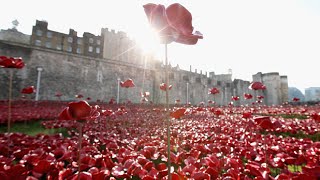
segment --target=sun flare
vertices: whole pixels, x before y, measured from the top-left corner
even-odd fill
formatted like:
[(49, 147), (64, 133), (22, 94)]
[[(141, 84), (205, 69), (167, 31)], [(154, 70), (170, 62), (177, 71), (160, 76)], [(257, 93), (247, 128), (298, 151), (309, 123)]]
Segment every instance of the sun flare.
[(140, 33), (134, 36), (137, 42), (137, 45), (140, 47), (144, 54), (152, 54), (157, 57), (160, 57), (161, 49), (161, 45), (159, 39), (159, 38), (155, 32), (151, 30), (147, 29), (144, 29), (143, 33)]

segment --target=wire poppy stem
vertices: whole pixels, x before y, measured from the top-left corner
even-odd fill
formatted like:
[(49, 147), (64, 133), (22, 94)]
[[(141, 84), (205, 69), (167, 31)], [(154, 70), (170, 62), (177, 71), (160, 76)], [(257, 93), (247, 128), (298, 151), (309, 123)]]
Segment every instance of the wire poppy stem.
[(8, 102), (8, 121), (7, 128), (7, 132), (10, 133), (11, 125), (11, 111), (12, 95), (12, 84), (13, 74), (13, 70), (11, 69), (9, 69), (9, 89), (7, 90), (9, 90), (8, 94), (9, 92), (8, 97), (9, 95)]
[(171, 164), (170, 151), (171, 147), (170, 142), (170, 120), (169, 103), (169, 85), (168, 68), (168, 64), (167, 47), (167, 42), (165, 45), (165, 72), (166, 90), (165, 92), (166, 96), (166, 109), (167, 117), (166, 115), (167, 121), (167, 150), (168, 156), (167, 160), (168, 172), (168, 179), (171, 180)]
[(82, 136), (83, 132), (82, 131), (83, 127), (83, 123), (81, 121), (79, 124), (79, 131), (78, 146), (79, 146), (78, 153), (78, 180), (80, 180), (81, 164), (81, 152), (82, 144), (81, 146), (82, 142)]

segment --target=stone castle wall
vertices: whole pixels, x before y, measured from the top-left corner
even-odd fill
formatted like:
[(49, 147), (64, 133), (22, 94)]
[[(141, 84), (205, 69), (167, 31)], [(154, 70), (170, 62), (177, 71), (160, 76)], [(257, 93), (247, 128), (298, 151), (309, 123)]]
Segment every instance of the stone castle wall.
[[(122, 81), (132, 77), (137, 87), (130, 89), (126, 89), (120, 88), (120, 102), (123, 102), (129, 99), (134, 102), (139, 102), (140, 98), (139, 94), (142, 89), (142, 84), (144, 71), (142, 68), (116, 62), (74, 55), (69, 53), (58, 52), (39, 48), (2, 43), (0, 41), (0, 54), (8, 56), (22, 56), (27, 66), (20, 70), (12, 69), (15, 73), (14, 78), (14, 92), (13, 97), (18, 98), (20, 97), (20, 90), (27, 86), (36, 86), (37, 76), (37, 72), (36, 68), (40, 66), (44, 68), (41, 74), (41, 82), (39, 98), (41, 100), (56, 100), (55, 93), (60, 92), (64, 95), (62, 100), (74, 100), (74, 96), (79, 93), (94, 100), (100, 99), (101, 100), (107, 101), (112, 98), (116, 99), (117, 93), (117, 78), (120, 78)], [(145, 69), (144, 90), (151, 92), (151, 101), (153, 98), (152, 94), (153, 94), (154, 75), (155, 75), (153, 70)], [(8, 87), (8, 70), (1, 67), (0, 72), (1, 76), (0, 79), (1, 87)], [(7, 99), (7, 88), (0, 88), (0, 99)]]
[[(85, 32), (83, 38), (76, 36), (76, 31), (70, 30), (69, 34), (64, 34), (47, 29), (47, 23), (38, 21), (34, 27), (32, 36), (24, 35), (20, 42), (16, 39), (12, 40), (12, 30), (0, 31), (0, 55), (18, 57), (22, 57), (27, 65), (22, 70), (11, 70), (14, 72), (13, 91), (13, 97), (17, 98), (21, 97), (20, 90), (27, 86), (36, 86), (37, 76), (37, 67), (40, 66), (44, 69), (41, 74), (41, 83), (39, 97), (40, 100), (56, 100), (55, 93), (60, 91), (63, 95), (62, 100), (74, 100), (76, 94), (82, 94), (85, 98), (90, 97), (93, 101), (98, 100), (108, 101), (112, 98), (116, 99), (117, 95), (118, 83), (117, 79), (119, 78), (123, 81), (129, 78), (133, 79), (136, 87), (128, 89), (120, 88), (120, 103), (129, 100), (135, 103), (140, 103), (140, 92), (150, 91), (149, 100), (155, 103), (165, 103), (165, 92), (160, 90), (159, 85), (165, 81), (164, 66), (160, 61), (155, 59), (152, 55), (148, 55), (142, 54), (141, 50), (136, 46), (135, 42), (129, 39), (124, 32), (109, 31), (106, 27), (101, 30), (101, 36), (96, 36)], [(231, 96), (239, 96), (240, 100), (234, 103), (234, 105), (248, 104), (253, 102), (257, 99), (247, 100), (243, 98), (243, 93), (250, 93), (255, 96), (260, 95), (265, 96), (264, 103), (268, 105), (276, 104), (280, 104), (288, 100), (288, 82), (286, 76), (279, 76), (279, 73), (269, 73), (265, 74), (259, 73), (253, 75), (253, 81), (259, 81), (263, 83), (267, 86), (267, 90), (261, 92), (248, 89), (250, 82), (238, 79), (232, 80), (232, 74), (219, 74), (217, 75), (213, 72), (205, 73), (194, 71), (179, 70), (179, 66), (173, 67), (169, 66), (169, 78), (170, 84), (174, 87), (170, 91), (169, 101), (173, 105), (178, 98), (183, 105), (188, 101), (192, 104), (196, 104), (210, 100), (215, 101), (217, 105), (228, 105), (231, 101)], [(48, 48), (43, 42), (52, 42), (55, 34), (60, 37), (64, 37), (65, 41), (63, 46), (68, 47), (72, 47), (72, 52), (64, 48), (60, 48), (59, 44), (52, 43)], [(8, 70), (0, 67), (0, 83), (1, 87), (8, 87)], [(0, 88), (0, 99), (7, 99), (8, 95), (8, 88)], [(98, 44), (101, 49), (100, 55), (92, 54), (97, 52), (87, 52), (90, 46), (98, 47)], [(213, 87), (217, 87), (221, 93), (214, 95), (209, 95), (208, 90)], [(21, 37), (21, 33), (15, 30), (16, 35)], [(74, 40), (69, 42), (65, 40), (72, 38)], [(37, 40), (42, 42), (42, 44), (36, 44)], [(30, 98), (34, 99), (34, 95), (30, 95)], [(30, 39), (29, 43), (24, 39)], [(5, 35), (10, 31), (9, 36)], [(82, 43), (78, 43), (79, 38)], [(77, 52), (80, 47), (81, 51)], [(102, 44), (98, 43), (99, 40)]]
[(289, 94), (288, 81), (287, 76), (280, 76), (281, 84), (281, 102), (288, 102), (289, 100)]
[(263, 91), (260, 90), (256, 91), (257, 95), (262, 95), (266, 98), (264, 98), (264, 102), (268, 105), (276, 105), (281, 104), (285, 102), (288, 102), (288, 83), (287, 76), (280, 76), (279, 73), (275, 72), (267, 73), (263, 74), (260, 72), (254, 75), (253, 76), (253, 81), (257, 81), (262, 82), (265, 86), (266, 84), (267, 89)]
[[(165, 103), (165, 92), (159, 89), (159, 84), (165, 81), (164, 70), (164, 66), (159, 66), (155, 63), (149, 65), (145, 70), (142, 66), (125, 62), (108, 60), (89, 57), (22, 44), (0, 41), (0, 54), (8, 56), (22, 56), (27, 66), (20, 70), (13, 69), (14, 73), (13, 90), (13, 97), (18, 99), (21, 95), (20, 90), (27, 86), (36, 86), (37, 76), (37, 72), (36, 68), (40, 66), (44, 68), (41, 74), (41, 82), (39, 100), (56, 100), (55, 93), (60, 92), (64, 95), (61, 100), (74, 100), (75, 94), (82, 94), (86, 97), (90, 97), (94, 101), (98, 99), (108, 101), (112, 98), (116, 99), (117, 93), (117, 79), (125, 80), (129, 78), (133, 79), (136, 87), (128, 89), (120, 88), (120, 103), (129, 100), (135, 103), (140, 103), (140, 92), (147, 91), (151, 93), (149, 100), (155, 103)], [(169, 80), (173, 87), (170, 91), (170, 103), (173, 104), (177, 98), (183, 103), (187, 103), (187, 82), (188, 84), (188, 99), (190, 103), (195, 104), (209, 100), (215, 101), (217, 105), (227, 105), (231, 100), (231, 96), (239, 96), (240, 100), (233, 105), (248, 104), (254, 100), (245, 100), (242, 94), (247, 93), (265, 96), (265, 103), (269, 105), (274, 104), (280, 104), (284, 101), (281, 95), (287, 86), (287, 82), (284, 77), (280, 79), (279, 73), (271, 73), (254, 75), (254, 80), (261, 80), (267, 86), (267, 90), (263, 92), (255, 92), (247, 88), (251, 82), (237, 79), (231, 81), (231, 75), (210, 75), (210, 77), (203, 74), (178, 69), (170, 67)], [(0, 83), (1, 87), (8, 87), (8, 69), (0, 68)], [(0, 99), (6, 99), (8, 96), (7, 88), (0, 88)], [(217, 87), (221, 93), (214, 95), (209, 95), (208, 90), (213, 87)], [(33, 94), (29, 98), (34, 98)]]

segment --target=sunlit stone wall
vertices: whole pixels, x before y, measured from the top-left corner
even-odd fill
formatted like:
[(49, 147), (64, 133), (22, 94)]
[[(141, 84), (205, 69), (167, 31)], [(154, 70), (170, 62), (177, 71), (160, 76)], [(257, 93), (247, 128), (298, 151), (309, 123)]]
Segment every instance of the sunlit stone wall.
[[(101, 100), (106, 102), (112, 98), (116, 99), (117, 95), (118, 83), (117, 79), (119, 78), (123, 81), (129, 78), (133, 79), (136, 87), (127, 89), (125, 88), (120, 88), (120, 103), (129, 100), (135, 103), (139, 103), (141, 99), (140, 92), (149, 91), (151, 95), (148, 99), (155, 103), (165, 103), (165, 92), (161, 91), (159, 87), (160, 83), (165, 82), (164, 67), (160, 62), (146, 60), (150, 62), (145, 69), (143, 65), (123, 61), (97, 58), (43, 48), (30, 45), (4, 41), (0, 41), (0, 54), (7, 56), (19, 56), (23, 58), (27, 66), (20, 70), (13, 69), (14, 74), (13, 85), (13, 96), (16, 100), (21, 97), (20, 90), (27, 86), (36, 86), (37, 82), (37, 67), (41, 66), (44, 69), (41, 74), (41, 83), (39, 95), (39, 100), (56, 100), (55, 93), (60, 92), (63, 94), (62, 99), (68, 101), (74, 100), (76, 94), (82, 94), (85, 98), (90, 97), (92, 101)], [(265, 105), (280, 104), (284, 101), (287, 84), (284, 77), (280, 79), (279, 73), (255, 74), (252, 79), (262, 81), (267, 87), (267, 91), (258, 93), (248, 89), (250, 82), (238, 79), (232, 80), (230, 74), (215, 75), (214, 73), (205, 73), (182, 70), (177, 67), (169, 66), (169, 78), (170, 84), (174, 87), (170, 91), (169, 101), (173, 105), (178, 98), (182, 104), (187, 103), (187, 99), (192, 104), (197, 104), (211, 100), (215, 101), (217, 105), (228, 105), (231, 101), (231, 96), (239, 96), (240, 100), (234, 103), (234, 105), (249, 104), (255, 100), (248, 101), (243, 98), (243, 93), (248, 93), (265, 96)], [(7, 69), (0, 68), (0, 99), (7, 99), (8, 95), (8, 78), (9, 74)], [(217, 87), (221, 93), (214, 95), (209, 95), (208, 90), (213, 87)], [(34, 100), (34, 94), (27, 97)]]

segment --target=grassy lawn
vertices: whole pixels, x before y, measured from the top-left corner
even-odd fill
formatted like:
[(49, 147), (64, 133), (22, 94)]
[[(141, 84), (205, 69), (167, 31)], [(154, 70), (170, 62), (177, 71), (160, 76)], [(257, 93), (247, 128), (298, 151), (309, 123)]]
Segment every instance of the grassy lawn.
[[(67, 130), (63, 128), (55, 129), (46, 129), (41, 125), (41, 121), (35, 121), (26, 123), (23, 122), (15, 123), (11, 125), (11, 132), (18, 132), (33, 136), (37, 135), (37, 134), (41, 133), (50, 135), (51, 134), (62, 133), (66, 138), (67, 134)], [(0, 133), (4, 133), (7, 132), (7, 125), (1, 125), (0, 128)]]
[(307, 119), (308, 117), (309, 116), (298, 114), (265, 114), (257, 113), (252, 115), (268, 116), (281, 117), (285, 119)]

